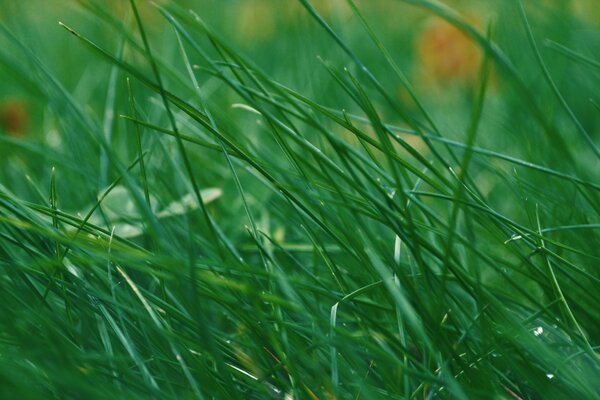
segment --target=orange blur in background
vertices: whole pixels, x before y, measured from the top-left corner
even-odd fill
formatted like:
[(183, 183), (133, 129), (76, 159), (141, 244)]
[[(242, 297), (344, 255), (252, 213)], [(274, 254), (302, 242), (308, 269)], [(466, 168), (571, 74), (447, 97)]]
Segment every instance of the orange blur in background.
[(479, 48), (459, 29), (447, 22), (439, 18), (431, 18), (425, 25), (421, 33), (417, 38), (415, 44), (417, 56), (417, 68), (421, 69), (418, 74), (427, 80), (432, 80), (437, 83), (442, 84), (455, 82), (460, 83), (471, 83), (477, 76), (481, 60), (481, 53)]
[(27, 130), (29, 122), (27, 106), (23, 100), (17, 99), (7, 99), (0, 102), (0, 128), (11, 136), (17, 137), (24, 136)]

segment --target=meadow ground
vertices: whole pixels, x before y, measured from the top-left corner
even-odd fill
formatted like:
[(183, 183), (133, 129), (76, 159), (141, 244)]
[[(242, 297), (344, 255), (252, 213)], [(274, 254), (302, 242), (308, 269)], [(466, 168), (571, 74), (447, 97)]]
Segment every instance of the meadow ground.
[(0, 0), (0, 399), (380, 399), (600, 399), (600, 11), (595, 0), (438, 1), (434, 0), (137, 0)]

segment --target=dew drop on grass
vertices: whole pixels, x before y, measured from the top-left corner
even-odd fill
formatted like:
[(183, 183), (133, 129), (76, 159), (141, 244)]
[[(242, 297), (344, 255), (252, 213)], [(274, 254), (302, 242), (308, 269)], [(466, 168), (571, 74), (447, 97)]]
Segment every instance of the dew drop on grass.
[(543, 334), (544, 330), (543, 331), (543, 327), (539, 326), (540, 327), (535, 328), (533, 332), (535, 336), (539, 336)]

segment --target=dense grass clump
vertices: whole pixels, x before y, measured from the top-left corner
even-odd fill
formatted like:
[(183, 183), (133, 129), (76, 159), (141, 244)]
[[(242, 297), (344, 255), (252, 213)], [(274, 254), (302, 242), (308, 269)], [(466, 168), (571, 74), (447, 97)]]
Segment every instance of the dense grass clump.
[(594, 1), (527, 1), (347, 0), (115, 1), (101, 0), (4, 2), (0, 15), (0, 293), (0, 398), (29, 399), (285, 399), (600, 399), (600, 106), (599, 11)]

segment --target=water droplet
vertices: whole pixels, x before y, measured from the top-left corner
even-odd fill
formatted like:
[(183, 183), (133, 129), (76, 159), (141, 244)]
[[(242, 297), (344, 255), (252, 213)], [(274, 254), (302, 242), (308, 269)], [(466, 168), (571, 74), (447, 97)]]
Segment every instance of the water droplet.
[(539, 326), (540, 327), (535, 328), (533, 332), (535, 336), (539, 336), (544, 333), (543, 327)]

